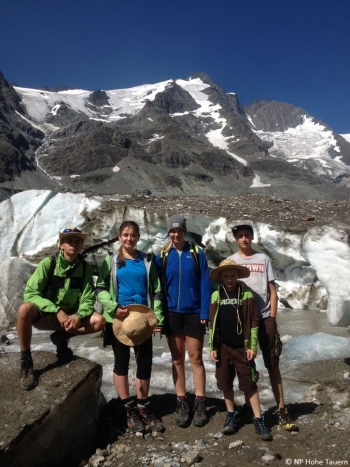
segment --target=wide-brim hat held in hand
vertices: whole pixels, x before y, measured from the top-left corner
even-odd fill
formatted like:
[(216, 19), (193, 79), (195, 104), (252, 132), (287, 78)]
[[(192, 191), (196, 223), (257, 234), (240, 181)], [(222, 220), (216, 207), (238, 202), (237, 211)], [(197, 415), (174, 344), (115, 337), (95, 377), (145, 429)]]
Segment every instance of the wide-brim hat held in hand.
[(148, 340), (157, 326), (157, 318), (152, 309), (144, 305), (138, 304), (127, 305), (128, 312), (128, 316), (124, 318), (120, 318), (116, 317), (113, 321), (113, 331), (116, 338), (125, 345), (132, 346), (139, 345)]

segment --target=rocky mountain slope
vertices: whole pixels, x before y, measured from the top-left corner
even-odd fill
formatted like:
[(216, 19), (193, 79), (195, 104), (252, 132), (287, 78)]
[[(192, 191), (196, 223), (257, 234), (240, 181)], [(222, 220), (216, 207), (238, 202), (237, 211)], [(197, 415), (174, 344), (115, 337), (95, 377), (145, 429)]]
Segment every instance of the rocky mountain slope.
[(227, 94), (204, 73), (196, 73), (186, 80), (180, 79), (126, 89), (94, 92), (64, 88), (35, 90), (10, 86), (1, 74), (0, 101), (1, 140), (0, 161), (1, 172), (0, 187), (11, 189), (46, 188), (108, 194), (196, 195), (207, 196), (251, 193), (305, 199), (343, 199), (348, 197), (347, 179), (350, 175), (350, 143), (301, 109), (285, 103), (256, 101), (244, 109), (234, 93)]

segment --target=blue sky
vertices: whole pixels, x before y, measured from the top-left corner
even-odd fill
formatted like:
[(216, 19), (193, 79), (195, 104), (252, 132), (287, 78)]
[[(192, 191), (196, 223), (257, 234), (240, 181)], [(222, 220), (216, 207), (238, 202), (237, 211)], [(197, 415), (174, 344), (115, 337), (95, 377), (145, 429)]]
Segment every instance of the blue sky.
[(322, 120), (338, 133), (350, 133), (350, 0), (175, 0), (171, 2), (166, 0), (40, 0), (10, 0), (2, 4), (0, 22), (0, 69), (8, 81), (23, 87), (39, 88), (43, 86), (53, 87), (62, 84), (88, 90), (124, 88), (171, 79), (186, 78), (196, 71), (204, 71), (227, 92), (236, 92), (242, 104), (246, 105), (256, 99), (284, 101), (303, 108), (313, 116)]

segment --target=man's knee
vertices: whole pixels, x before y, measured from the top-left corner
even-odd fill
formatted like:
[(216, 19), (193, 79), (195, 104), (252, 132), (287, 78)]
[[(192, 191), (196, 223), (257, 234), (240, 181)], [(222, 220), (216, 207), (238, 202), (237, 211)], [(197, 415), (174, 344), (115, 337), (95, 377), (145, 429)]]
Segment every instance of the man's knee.
[(23, 320), (24, 319), (29, 318), (33, 321), (38, 315), (38, 310), (36, 306), (34, 304), (30, 303), (24, 303), (20, 305), (17, 316), (17, 319)]
[(90, 320), (91, 326), (95, 329), (93, 330), (98, 331), (103, 330), (106, 325), (106, 322), (104, 318), (101, 314), (97, 313), (93, 313)]
[(81, 327), (85, 327), (85, 328), (88, 333), (92, 333), (96, 332), (101, 331), (105, 328), (106, 324), (104, 317), (100, 314), (96, 312), (89, 316), (91, 317), (84, 318), (81, 322)]

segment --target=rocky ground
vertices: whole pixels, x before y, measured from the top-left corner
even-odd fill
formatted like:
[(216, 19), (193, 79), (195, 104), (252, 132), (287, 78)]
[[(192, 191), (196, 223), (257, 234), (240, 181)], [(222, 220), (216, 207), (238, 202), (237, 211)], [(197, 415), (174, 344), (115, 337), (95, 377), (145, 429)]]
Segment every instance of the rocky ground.
[[(273, 435), (273, 442), (264, 442), (255, 435), (252, 424), (243, 425), (235, 435), (223, 436), (221, 432), (225, 417), (224, 400), (211, 397), (207, 399), (209, 422), (202, 429), (191, 425), (186, 428), (179, 428), (175, 422), (175, 396), (168, 393), (152, 396), (152, 403), (165, 428), (164, 432), (157, 435), (152, 433), (132, 434), (125, 429), (122, 405), (117, 399), (111, 399), (103, 409), (98, 424), (98, 446), (94, 454), (88, 459), (82, 460), (70, 467), (178, 467), (191, 465), (199, 467), (244, 467), (248, 465), (350, 465), (350, 455), (349, 432), (350, 428), (350, 359), (334, 359), (304, 364), (292, 372), (298, 380), (313, 384), (301, 402), (289, 405), (288, 409), (292, 417), (297, 423), (300, 429), (298, 433), (288, 433), (277, 425), (273, 406), (264, 415)], [(65, 382), (69, 378), (69, 387), (74, 386), (81, 376), (77, 370), (80, 366), (81, 359), (75, 357), (68, 367), (51, 365), (50, 372), (39, 372), (39, 386), (29, 393), (23, 391), (18, 383), (18, 372), (9, 372), (10, 379), (6, 379), (7, 391), (1, 394), (0, 401), (9, 403), (8, 391), (11, 387), (11, 411), (4, 411), (9, 416), (2, 421), (7, 428), (26, 412), (23, 408), (24, 400), (26, 405), (33, 399), (39, 405), (46, 379), (61, 380), (63, 370)], [(61, 385), (54, 384), (51, 391), (45, 391), (45, 400), (47, 404), (53, 403), (66, 388), (67, 384)], [(34, 357), (37, 369), (40, 369), (40, 356), (43, 352), (36, 352)], [(46, 353), (54, 362), (56, 356)], [(12, 356), (17, 362), (17, 354)], [(36, 404), (30, 404), (26, 410)]]
[[(221, 436), (225, 415), (223, 400), (211, 398), (207, 399), (209, 422), (204, 428), (197, 428), (192, 425), (184, 429), (177, 427), (175, 420), (175, 399), (173, 394), (154, 395), (152, 402), (165, 427), (165, 431), (157, 436), (147, 433), (137, 436), (124, 430), (122, 408), (116, 399), (111, 400), (104, 409), (100, 420), (98, 449), (92, 457), (81, 461), (79, 467), (135, 467), (139, 466), (172, 467), (190, 465), (224, 467), (268, 464), (285, 465), (350, 465), (349, 433), (350, 427), (350, 358), (346, 360), (330, 360), (302, 365), (299, 370), (298, 380), (316, 384), (305, 401), (289, 406), (289, 412), (297, 422), (300, 429), (299, 433), (289, 433), (279, 428), (271, 408), (266, 414), (266, 419), (274, 438), (272, 442), (264, 442), (257, 438), (252, 425), (245, 425), (233, 436)], [(224, 216), (229, 220), (250, 220), (288, 228), (297, 231), (302, 231), (314, 226), (350, 221), (348, 201), (310, 201), (290, 200), (253, 194), (242, 196), (194, 197), (150, 197), (146, 196), (124, 197), (110, 201), (105, 201), (101, 209), (114, 211), (117, 205), (121, 206), (146, 209), (156, 213), (181, 213), (188, 216), (197, 213), (212, 217)], [(99, 221), (97, 217), (91, 219), (92, 224)]]
[(165, 428), (163, 433), (154, 436), (150, 433), (133, 434), (123, 428), (123, 410), (118, 400), (112, 399), (105, 408), (102, 414), (99, 432), (100, 436), (99, 447), (89, 461), (82, 461), (80, 467), (94, 466), (113, 467), (134, 467), (138, 466), (173, 467), (189, 465), (204, 467), (223, 467), (271, 464), (278, 465), (348, 465), (350, 461), (349, 431), (350, 427), (350, 386), (349, 381), (350, 359), (334, 359), (300, 366), (299, 380), (315, 383), (302, 402), (289, 406), (289, 412), (300, 428), (298, 433), (286, 432), (277, 425), (273, 407), (264, 414), (274, 437), (272, 442), (264, 442), (257, 437), (251, 424), (244, 425), (235, 435), (225, 436), (220, 433), (225, 417), (224, 403), (221, 399), (207, 398), (209, 422), (206, 426), (199, 428), (192, 425), (184, 429), (177, 426), (175, 422), (175, 402), (173, 394), (155, 395), (152, 401), (158, 415), (162, 418)]
[(155, 197), (147, 196), (121, 197), (112, 201), (107, 201), (101, 206), (101, 210), (115, 210), (116, 206), (123, 206), (150, 210), (155, 213), (162, 213), (166, 212), (170, 214), (179, 213), (187, 215), (196, 213), (211, 217), (225, 217), (230, 220), (252, 220), (271, 224), (277, 226), (286, 227), (297, 230), (302, 230), (315, 225), (330, 224), (334, 222), (349, 222), (350, 218), (349, 213), (350, 204), (347, 200), (329, 201), (286, 199), (261, 195), (249, 194), (251, 195), (233, 196), (199, 197)]

